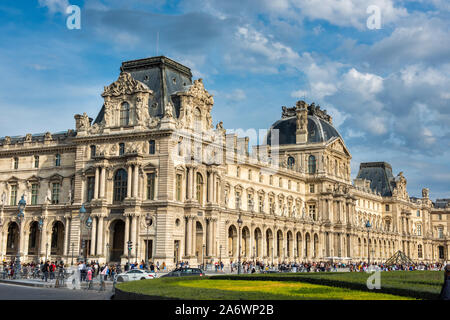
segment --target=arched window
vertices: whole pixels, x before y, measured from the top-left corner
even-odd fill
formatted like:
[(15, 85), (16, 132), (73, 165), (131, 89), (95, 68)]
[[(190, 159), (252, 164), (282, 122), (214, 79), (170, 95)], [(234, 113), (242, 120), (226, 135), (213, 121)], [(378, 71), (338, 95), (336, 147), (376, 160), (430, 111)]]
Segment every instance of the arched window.
[(308, 161), (308, 173), (310, 174), (314, 174), (316, 171), (316, 160), (315, 156), (311, 155), (310, 154)]
[(123, 126), (128, 126), (129, 122), (129, 116), (130, 108), (128, 103), (127, 102), (123, 102), (125, 103), (122, 103), (120, 113), (120, 125)]
[(196, 198), (201, 205), (203, 198), (203, 179), (201, 174), (199, 173), (197, 173), (196, 180)]
[(290, 156), (289, 158), (288, 156), (287, 164), (287, 168), (290, 169), (294, 169), (295, 161), (295, 159), (294, 158)]
[(119, 169), (116, 173), (114, 177), (114, 202), (122, 202), (125, 198), (127, 195), (127, 172), (123, 169)]

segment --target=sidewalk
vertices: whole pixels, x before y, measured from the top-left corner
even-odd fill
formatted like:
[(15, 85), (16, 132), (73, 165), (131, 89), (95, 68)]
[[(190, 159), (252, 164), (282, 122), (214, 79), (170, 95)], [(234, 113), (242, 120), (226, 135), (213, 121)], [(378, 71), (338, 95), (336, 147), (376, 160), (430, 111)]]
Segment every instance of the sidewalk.
[[(64, 286), (55, 287), (56, 280), (48, 280), (46, 283), (44, 280), (36, 279), (18, 279), (14, 280), (6, 279), (0, 279), (0, 283), (7, 284), (26, 286), (36, 287), (49, 288), (68, 288), (67, 283), (67, 279)], [(92, 290), (97, 290), (100, 286), (99, 280), (95, 279), (93, 282), (93, 286)], [(108, 280), (105, 283), (106, 290), (112, 290), (113, 282)], [(80, 285), (81, 289), (87, 289), (89, 282), (81, 282)]]

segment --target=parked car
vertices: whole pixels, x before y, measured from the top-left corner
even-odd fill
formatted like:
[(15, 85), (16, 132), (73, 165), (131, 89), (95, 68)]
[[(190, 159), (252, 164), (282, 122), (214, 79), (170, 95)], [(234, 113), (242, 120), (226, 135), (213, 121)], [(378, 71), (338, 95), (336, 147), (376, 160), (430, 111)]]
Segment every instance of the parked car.
[(160, 277), (172, 277), (191, 276), (204, 276), (204, 272), (199, 268), (178, 268)]
[(121, 273), (117, 275), (117, 282), (122, 282), (138, 280), (154, 279), (157, 277), (156, 273), (152, 272), (148, 270), (134, 269)]

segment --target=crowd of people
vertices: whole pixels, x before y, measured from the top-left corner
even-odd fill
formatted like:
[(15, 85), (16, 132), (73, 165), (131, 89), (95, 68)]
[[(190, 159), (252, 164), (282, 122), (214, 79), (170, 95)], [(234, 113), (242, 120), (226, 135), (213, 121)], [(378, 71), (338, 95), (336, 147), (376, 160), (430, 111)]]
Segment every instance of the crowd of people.
[[(401, 270), (405, 271), (422, 270), (430, 270), (439, 271), (444, 270), (445, 264), (439, 262), (435, 263), (399, 264), (388, 265), (381, 263), (373, 263), (369, 264), (363, 261), (357, 262), (342, 263), (325, 261), (319, 262), (284, 262), (276, 264), (271, 264), (256, 260), (257, 261), (245, 261), (241, 262), (241, 273), (253, 273), (257, 272), (261, 273), (270, 272), (335, 272), (339, 271), (358, 272), (363, 272), (376, 270), (383, 271), (392, 271)], [(238, 262), (231, 261), (230, 266), (231, 273), (236, 272), (238, 267)], [(218, 268), (216, 263), (215, 271), (223, 271), (223, 262), (221, 267)]]

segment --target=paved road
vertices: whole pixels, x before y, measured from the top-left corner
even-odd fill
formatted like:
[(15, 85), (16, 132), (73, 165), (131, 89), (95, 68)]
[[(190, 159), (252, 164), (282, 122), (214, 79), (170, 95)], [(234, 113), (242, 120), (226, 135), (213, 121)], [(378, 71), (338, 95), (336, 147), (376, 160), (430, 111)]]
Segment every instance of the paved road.
[(112, 294), (112, 291), (103, 292), (80, 290), (60, 289), (56, 289), (24, 286), (4, 284), (0, 284), (0, 300), (109, 300)]

